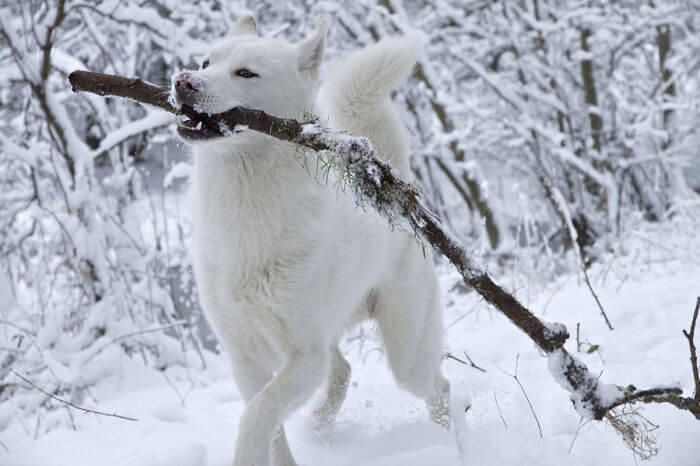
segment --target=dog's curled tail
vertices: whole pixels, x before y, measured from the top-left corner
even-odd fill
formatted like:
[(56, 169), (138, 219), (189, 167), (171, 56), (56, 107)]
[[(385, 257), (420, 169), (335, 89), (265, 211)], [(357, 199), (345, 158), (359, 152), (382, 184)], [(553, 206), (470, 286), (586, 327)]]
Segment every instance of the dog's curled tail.
[(404, 35), (386, 38), (374, 44), (355, 52), (332, 66), (321, 89), (321, 99), (327, 107), (331, 125), (355, 134), (368, 137), (379, 154), (391, 163), (393, 168), (402, 176), (409, 178), (411, 174), (408, 159), (409, 139), (399, 115), (390, 100), (390, 93), (397, 88), (411, 73), (420, 54), (421, 46), (417, 36)]

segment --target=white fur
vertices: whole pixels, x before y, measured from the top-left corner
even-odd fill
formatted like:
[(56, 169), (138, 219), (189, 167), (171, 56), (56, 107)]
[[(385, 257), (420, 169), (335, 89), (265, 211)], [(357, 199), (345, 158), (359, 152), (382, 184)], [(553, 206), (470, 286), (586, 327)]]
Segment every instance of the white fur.
[[(281, 423), (326, 380), (327, 396), (315, 413), (320, 422), (332, 422), (345, 396), (351, 369), (336, 346), (344, 329), (363, 318), (375, 319), (384, 341), (388, 362), (399, 385), (428, 402), (433, 419), (445, 425), (449, 385), (440, 372), (442, 322), (433, 262), (403, 231), (392, 231), (378, 215), (358, 209), (351, 194), (339, 193), (332, 179), (327, 187), (312, 178), (299, 162), (295, 147), (252, 131), (244, 131), (228, 137), (194, 144), (194, 264), (202, 304), (206, 315), (232, 361), (234, 377), (247, 404), (240, 421), (234, 466), (294, 465)], [(417, 41), (403, 37), (386, 39), (350, 56), (330, 70), (317, 106), (313, 106), (325, 34), (323, 21), (307, 39), (297, 44), (256, 37), (254, 19), (245, 16), (227, 37), (210, 51), (208, 69), (190, 72), (203, 83), (197, 99), (202, 110), (215, 114), (238, 105), (258, 109), (280, 116), (301, 118), (305, 112), (319, 109), (331, 126), (369, 137), (376, 149), (407, 179), (409, 174), (407, 135), (388, 95), (408, 76), (418, 56)], [(261, 76), (249, 79), (233, 76), (231, 72), (243, 67)]]

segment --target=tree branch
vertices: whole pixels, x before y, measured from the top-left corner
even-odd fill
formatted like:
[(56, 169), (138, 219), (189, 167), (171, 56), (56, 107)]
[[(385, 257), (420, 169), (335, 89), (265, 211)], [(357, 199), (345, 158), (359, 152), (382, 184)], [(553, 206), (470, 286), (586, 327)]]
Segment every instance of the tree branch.
[(125, 420), (134, 421), (138, 421), (138, 419), (124, 416), (113, 413), (107, 413), (93, 410), (81, 407), (62, 399), (55, 396), (49, 393), (37, 386), (29, 380), (16, 372), (12, 369), (9, 369), (13, 374), (35, 389), (47, 396), (70, 407), (89, 413), (110, 417), (113, 417)]
[(683, 334), (687, 339), (689, 344), (690, 360), (692, 367), (693, 378), (695, 387), (694, 398), (695, 402), (700, 402), (700, 371), (698, 363), (696, 348), (694, 342), (695, 330), (700, 310), (700, 297), (698, 297), (692, 318), (689, 331), (683, 330)]
[(315, 122), (304, 123), (291, 119), (278, 118), (261, 111), (237, 107), (223, 113), (212, 115), (199, 113), (187, 105), (177, 108), (168, 101), (169, 91), (138, 80), (77, 70), (69, 76), (73, 89), (91, 92), (101, 95), (115, 95), (162, 108), (171, 113), (186, 115), (225, 135), (240, 126), (317, 151), (328, 151), (331, 164), (348, 178), (360, 205), (369, 205), (392, 224), (403, 221), (422, 239), (443, 255), (457, 268), (465, 283), (475, 289), (484, 299), (495, 307), (532, 339), (548, 358), (550, 371), (559, 384), (570, 393), (575, 409), (585, 418), (603, 419), (609, 410), (621, 404), (637, 401), (668, 402), (679, 408), (691, 412), (700, 420), (700, 403), (695, 399), (680, 397), (681, 389), (663, 387), (646, 390), (638, 390), (632, 386), (625, 388), (600, 382), (583, 363), (572, 356), (563, 346), (570, 335), (563, 324), (545, 324), (507, 292), (493, 282), (483, 267), (470, 257), (463, 246), (427, 206), (426, 202), (414, 186), (396, 177), (388, 164), (381, 160), (367, 139), (333, 131)]

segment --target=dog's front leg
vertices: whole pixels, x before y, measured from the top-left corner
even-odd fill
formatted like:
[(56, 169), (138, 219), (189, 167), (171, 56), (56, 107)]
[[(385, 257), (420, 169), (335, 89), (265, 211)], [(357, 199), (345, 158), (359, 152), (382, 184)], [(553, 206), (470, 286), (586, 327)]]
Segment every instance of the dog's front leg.
[(311, 396), (325, 376), (328, 357), (328, 345), (304, 342), (304, 347), (293, 350), (283, 368), (248, 404), (241, 417), (233, 466), (270, 466), (270, 445), (282, 423), (292, 410)]
[[(240, 348), (230, 351), (234, 378), (239, 389), (246, 403), (249, 403), (272, 378), (272, 372), (263, 368), (256, 362), (252, 359), (244, 355)], [(281, 424), (271, 445), (272, 465), (277, 466), (295, 466), (296, 464), (289, 448), (284, 429)]]

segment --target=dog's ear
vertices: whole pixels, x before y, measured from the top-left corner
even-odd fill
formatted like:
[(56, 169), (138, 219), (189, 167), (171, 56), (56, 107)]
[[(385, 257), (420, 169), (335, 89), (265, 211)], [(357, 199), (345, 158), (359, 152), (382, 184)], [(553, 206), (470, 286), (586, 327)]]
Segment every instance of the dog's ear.
[(228, 36), (252, 35), (256, 35), (257, 31), (256, 21), (254, 17), (250, 15), (245, 15), (238, 19), (229, 31)]
[(308, 37), (298, 44), (298, 67), (301, 72), (309, 75), (312, 79), (317, 79), (325, 48), (325, 40), (326, 20), (324, 17), (317, 25), (313, 31)]

